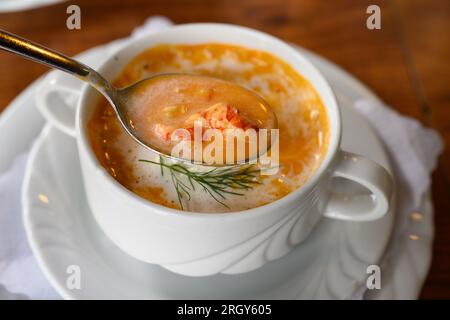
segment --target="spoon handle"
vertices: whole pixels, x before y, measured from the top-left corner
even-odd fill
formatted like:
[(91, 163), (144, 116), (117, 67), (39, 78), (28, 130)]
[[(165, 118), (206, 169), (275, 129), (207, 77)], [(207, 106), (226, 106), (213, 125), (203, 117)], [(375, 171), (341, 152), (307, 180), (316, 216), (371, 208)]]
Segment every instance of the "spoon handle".
[(88, 82), (108, 98), (110, 95), (115, 94), (114, 88), (97, 72), (91, 68), (73, 59), (55, 51), (8, 32), (0, 29), (0, 49), (14, 53), (37, 62), (41, 63), (68, 73), (73, 75), (84, 81)]
[(0, 48), (20, 55), (27, 58), (47, 65), (80, 77), (87, 77), (92, 69), (81, 63), (62, 54), (40, 45), (0, 29)]

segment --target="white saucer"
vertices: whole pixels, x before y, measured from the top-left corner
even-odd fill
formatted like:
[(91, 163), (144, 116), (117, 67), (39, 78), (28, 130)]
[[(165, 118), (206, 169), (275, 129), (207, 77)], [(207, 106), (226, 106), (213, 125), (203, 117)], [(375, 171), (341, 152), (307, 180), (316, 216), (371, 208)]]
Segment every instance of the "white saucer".
[[(123, 253), (113, 245), (103, 235), (92, 219), (86, 204), (82, 187), (74, 141), (48, 127), (43, 130), (35, 144), (29, 161), (23, 193), (24, 217), (30, 243), (39, 263), (52, 284), (64, 298), (263, 298), (350, 298), (365, 280), (367, 265), (379, 262), (388, 240), (393, 219), (392, 212), (381, 221), (367, 223), (344, 223), (324, 219), (310, 238), (293, 253), (254, 272), (237, 276), (222, 275), (203, 278), (188, 278), (171, 273), (158, 267), (139, 262)], [(359, 152), (387, 166), (387, 158), (381, 145), (366, 121), (347, 106), (360, 97), (377, 100), (367, 89), (346, 73), (316, 56), (307, 53), (330, 80), (343, 107), (344, 125), (344, 148), (350, 151)], [(34, 132), (42, 125), (42, 118), (33, 112), (33, 118), (24, 116), (33, 104), (30, 90), (26, 90), (0, 118), (0, 133), (7, 133), (11, 136), (14, 125), (26, 125), (30, 127), (29, 134), (18, 135), (17, 143), (10, 143), (0, 135), (0, 146), (4, 146), (0, 166), (0, 171), (8, 166), (13, 157), (32, 141)], [(82, 289), (70, 291), (65, 286), (67, 265), (78, 264), (82, 270)], [(385, 284), (378, 296), (386, 298), (402, 298), (403, 283)], [(409, 295), (417, 295), (426, 272), (426, 268), (409, 281)], [(413, 255), (429, 256), (430, 246), (425, 245), (415, 248)], [(104, 53), (98, 48), (87, 55), (88, 60), (96, 59)], [(39, 194), (46, 195), (49, 200), (48, 205), (39, 200)], [(432, 235), (431, 220), (422, 224)], [(400, 272), (409, 267), (402, 263)], [(390, 294), (383, 296), (384, 289)], [(356, 131), (359, 140), (354, 140)], [(392, 269), (399, 269), (397, 264)]]
[[(190, 278), (174, 274), (154, 265), (145, 264), (123, 253), (108, 240), (97, 226), (87, 205), (82, 183), (75, 140), (48, 126), (40, 135), (32, 150), (26, 171), (23, 193), (23, 204), (26, 226), (32, 247), (46, 274), (60, 294), (66, 298), (221, 298), (225, 299), (236, 298), (252, 299), (257, 298), (323, 298), (351, 298), (364, 281), (367, 267), (379, 261), (389, 238), (393, 219), (392, 211), (380, 221), (365, 223), (345, 223), (323, 219), (311, 237), (291, 254), (258, 270), (242, 275), (220, 275), (201, 278)], [(338, 94), (342, 107), (344, 124), (343, 149), (367, 156), (389, 168), (388, 160), (381, 144), (366, 121), (349, 107), (342, 94)], [(66, 289), (67, 269), (73, 263), (81, 268), (83, 285), (81, 290)], [(341, 193), (346, 186), (340, 185)], [(353, 97), (345, 96), (348, 101)]]

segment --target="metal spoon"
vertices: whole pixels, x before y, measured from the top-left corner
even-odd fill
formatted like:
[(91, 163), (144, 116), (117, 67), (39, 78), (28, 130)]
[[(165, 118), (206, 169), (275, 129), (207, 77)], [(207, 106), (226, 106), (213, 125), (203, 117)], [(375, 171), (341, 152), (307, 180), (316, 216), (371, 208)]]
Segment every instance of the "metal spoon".
[[(0, 29), (0, 48), (7, 51), (20, 55), (24, 57), (60, 70), (68, 73), (88, 83), (101, 93), (110, 103), (117, 115), (121, 124), (129, 135), (137, 141), (141, 145), (159, 154), (170, 158), (174, 158), (173, 156), (152, 145), (149, 141), (144, 141), (136, 131), (133, 125), (133, 120), (129, 118), (130, 112), (127, 112), (131, 106), (126, 104), (136, 92), (141, 91), (145, 87), (161, 79), (167, 80), (167, 77), (178, 77), (187, 76), (184, 74), (168, 74), (158, 75), (139, 81), (132, 85), (124, 88), (116, 88), (108, 81), (97, 72), (84, 64), (55, 51)], [(255, 104), (261, 108), (261, 112), (265, 112), (267, 117), (260, 129), (276, 129), (278, 126), (276, 115), (267, 103), (262, 98), (255, 94)], [(211, 81), (225, 81), (220, 79), (211, 78)], [(184, 158), (176, 158), (176, 160), (188, 161)], [(267, 149), (265, 152), (270, 148), (270, 141), (268, 141)], [(250, 91), (241, 87), (241, 90)], [(197, 77), (194, 75), (188, 75), (191, 77)], [(237, 84), (229, 83), (235, 86)]]

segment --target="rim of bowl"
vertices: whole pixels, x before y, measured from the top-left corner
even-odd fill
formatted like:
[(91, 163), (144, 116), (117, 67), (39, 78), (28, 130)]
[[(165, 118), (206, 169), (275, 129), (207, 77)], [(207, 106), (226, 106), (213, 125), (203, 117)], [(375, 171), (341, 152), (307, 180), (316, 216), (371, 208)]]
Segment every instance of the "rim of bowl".
[[(88, 158), (97, 169), (101, 170), (106, 179), (116, 187), (119, 192), (124, 192), (134, 200), (158, 213), (158, 214), (175, 216), (182, 219), (202, 218), (205, 219), (230, 219), (249, 218), (257, 215), (270, 214), (271, 211), (283, 206), (301, 195), (310, 191), (330, 167), (339, 149), (341, 137), (341, 116), (336, 97), (331, 87), (326, 79), (313, 63), (301, 53), (283, 41), (269, 34), (250, 28), (232, 24), (214, 23), (187, 23), (173, 26), (137, 39), (132, 40), (123, 47), (122, 47), (114, 54), (119, 54), (129, 47), (150, 38), (156, 34), (176, 32), (181, 29), (200, 28), (213, 32), (224, 28), (234, 32), (246, 33), (248, 35), (261, 38), (265, 41), (270, 42), (270, 46), (274, 46), (282, 48), (297, 59), (299, 58), (305, 64), (317, 75), (323, 86), (322, 90), (331, 97), (331, 105), (324, 105), (327, 112), (328, 119), (331, 125), (330, 139), (327, 152), (320, 165), (304, 184), (283, 197), (264, 205), (253, 208), (238, 211), (220, 212), (204, 212), (186, 211), (170, 208), (150, 201), (139, 196), (115, 180), (98, 161), (91, 147), (87, 133), (86, 126), (81, 130), (81, 119), (82, 105), (89, 90), (95, 90), (86, 83), (81, 92), (81, 98), (79, 99), (76, 118), (76, 124), (77, 140), (81, 139), (82, 146), (86, 151)], [(112, 59), (112, 55), (96, 69), (101, 70)], [(335, 118), (333, 122), (330, 116), (330, 109), (335, 108)], [(257, 50), (265, 51), (262, 48)], [(323, 95), (318, 92), (320, 97)]]

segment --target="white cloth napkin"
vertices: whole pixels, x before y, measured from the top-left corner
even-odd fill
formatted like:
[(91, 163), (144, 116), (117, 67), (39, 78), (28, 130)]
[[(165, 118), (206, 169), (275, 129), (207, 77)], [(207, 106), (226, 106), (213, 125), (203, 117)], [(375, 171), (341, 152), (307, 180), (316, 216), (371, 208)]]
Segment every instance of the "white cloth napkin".
[[(381, 105), (374, 105), (366, 101), (358, 101), (355, 105), (356, 109), (366, 115), (384, 142), (391, 156), (396, 172), (396, 179), (397, 187), (401, 186), (397, 214), (398, 218), (393, 240), (401, 232), (402, 222), (410, 212), (419, 208), (423, 193), (429, 188), (431, 180), (430, 173), (434, 168), (438, 157), (443, 147), (442, 141), (434, 130), (424, 128), (415, 120), (401, 116), (393, 110)], [(56, 299), (60, 298), (44, 277), (28, 245), (21, 216), (20, 192), (27, 154), (22, 154), (16, 158), (12, 167), (0, 176), (0, 299)], [(136, 29), (132, 34), (131, 38), (135, 38), (171, 25), (171, 21), (164, 17), (158, 17), (149, 18), (144, 25)], [(363, 290), (354, 298), (362, 297)], [(124, 42), (128, 40), (118, 40)]]

